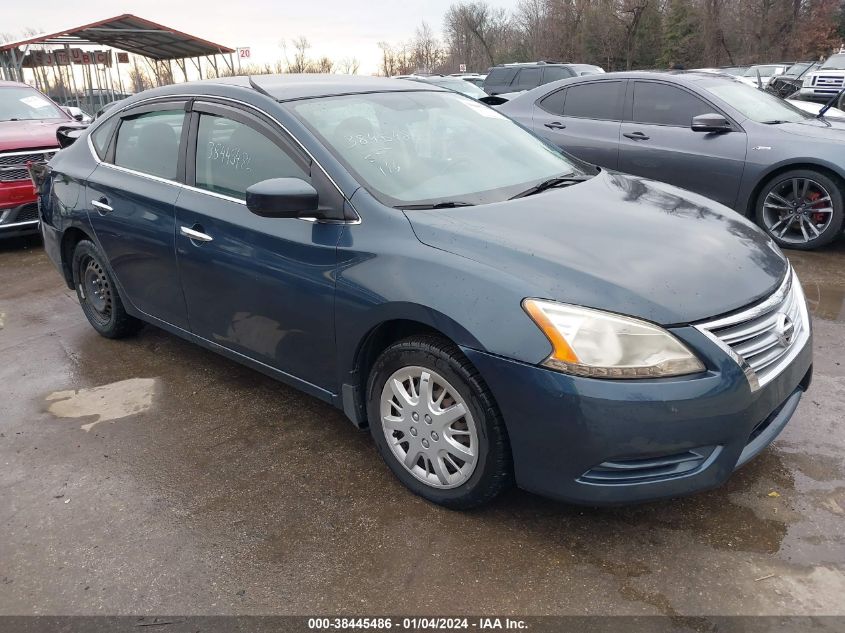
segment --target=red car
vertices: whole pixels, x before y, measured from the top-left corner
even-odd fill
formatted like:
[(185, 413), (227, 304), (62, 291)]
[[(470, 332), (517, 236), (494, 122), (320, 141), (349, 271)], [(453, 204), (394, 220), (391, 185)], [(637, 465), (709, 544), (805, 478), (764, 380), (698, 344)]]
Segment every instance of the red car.
[(56, 131), (58, 127), (75, 122), (58, 105), (40, 92), (25, 84), (0, 80), (0, 238), (38, 232), (38, 212), (34, 187), (27, 170), (27, 162), (42, 162), (50, 159), (58, 149)]

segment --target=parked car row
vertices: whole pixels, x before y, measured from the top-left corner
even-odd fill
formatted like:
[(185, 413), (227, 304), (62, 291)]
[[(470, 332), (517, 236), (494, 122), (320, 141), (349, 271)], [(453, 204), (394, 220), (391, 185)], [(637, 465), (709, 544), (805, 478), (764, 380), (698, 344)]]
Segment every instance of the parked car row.
[[(827, 237), (829, 224), (841, 221), (841, 195), (825, 172), (791, 166), (772, 177), (767, 165), (792, 159), (777, 146), (804, 142), (817, 155), (838, 163), (821, 138), (839, 130), (821, 120), (813, 122), (772, 96), (719, 76), (630, 74), (568, 78), (524, 93), (504, 107), (514, 117), (428, 81), (294, 75), (224, 78), (152, 89), (114, 105), (48, 163), (30, 166), (38, 190), (45, 248), (96, 332), (113, 339), (128, 336), (148, 322), (277, 378), (338, 407), (358, 426), (367, 426), (385, 463), (408, 489), (435, 503), (458, 509), (487, 503), (513, 481), (526, 489), (563, 500), (596, 505), (677, 496), (717, 486), (766, 447), (787, 425), (812, 378), (812, 331), (802, 288), (781, 251), (747, 219), (709, 198), (663, 183), (667, 161), (684, 184), (726, 202), (759, 199), (770, 231), (793, 240), (795, 223)], [(761, 198), (752, 179), (741, 174), (741, 166), (766, 184)], [(525, 128), (557, 140), (566, 153)]]

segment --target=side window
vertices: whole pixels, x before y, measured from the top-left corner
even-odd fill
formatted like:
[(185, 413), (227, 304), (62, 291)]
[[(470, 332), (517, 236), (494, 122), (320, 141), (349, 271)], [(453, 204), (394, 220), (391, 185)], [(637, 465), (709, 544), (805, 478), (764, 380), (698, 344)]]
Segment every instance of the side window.
[(542, 69), (538, 68), (522, 68), (519, 72), (512, 85), (513, 88), (519, 90), (526, 90), (531, 89), (540, 85)]
[(562, 115), (564, 110), (564, 103), (566, 95), (566, 89), (558, 90), (548, 95), (538, 102), (538, 105), (544, 110), (555, 115)]
[(574, 74), (567, 68), (559, 66), (550, 66), (545, 68), (543, 78), (543, 83), (547, 83), (574, 76)]
[(617, 81), (593, 81), (568, 87), (564, 111), (565, 116), (586, 118), (602, 120), (620, 120), (621, 100), (624, 83)]
[(97, 127), (91, 134), (92, 143), (98, 156), (101, 160), (105, 159), (108, 147), (114, 130), (120, 118), (116, 116), (109, 119)]
[(490, 73), (484, 82), (493, 85), (509, 85), (516, 73), (516, 69), (510, 68), (494, 68)]
[(693, 117), (703, 114), (712, 113), (714, 108), (695, 96), (682, 89), (665, 84), (650, 82), (636, 82), (634, 86), (634, 95), (632, 120), (639, 123), (654, 124), (672, 126), (689, 127)]
[(172, 180), (176, 180), (181, 131), (184, 123), (185, 113), (182, 109), (150, 112), (123, 119), (118, 130), (115, 148), (115, 165)]
[(299, 178), (310, 180), (309, 175), (294, 159), (268, 137), (244, 123), (216, 115), (204, 113), (200, 115), (197, 135), (196, 162), (196, 187), (238, 198), (245, 199), (246, 189), (251, 185), (270, 178)]

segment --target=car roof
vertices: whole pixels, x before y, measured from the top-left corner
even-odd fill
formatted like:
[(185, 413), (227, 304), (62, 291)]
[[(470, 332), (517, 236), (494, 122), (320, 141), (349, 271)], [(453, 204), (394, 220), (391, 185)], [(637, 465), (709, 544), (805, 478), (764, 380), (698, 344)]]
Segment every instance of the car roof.
[(191, 93), (204, 86), (229, 86), (255, 90), (277, 101), (287, 101), (319, 97), (366, 93), (404, 91), (446, 91), (430, 83), (399, 81), (391, 78), (325, 74), (279, 74), (277, 75), (259, 75), (216, 78), (177, 84), (145, 91), (144, 95)]
[(30, 88), (34, 90), (35, 88), (24, 83), (13, 81), (4, 80), (0, 80), (0, 87), (25, 87)]
[(564, 79), (545, 86), (560, 85), (590, 81), (599, 81), (617, 79), (660, 79), (676, 83), (695, 83), (707, 80), (720, 80), (736, 82), (735, 78), (729, 75), (720, 73), (703, 71), (653, 70), (629, 71), (612, 72), (594, 75), (590, 75)]

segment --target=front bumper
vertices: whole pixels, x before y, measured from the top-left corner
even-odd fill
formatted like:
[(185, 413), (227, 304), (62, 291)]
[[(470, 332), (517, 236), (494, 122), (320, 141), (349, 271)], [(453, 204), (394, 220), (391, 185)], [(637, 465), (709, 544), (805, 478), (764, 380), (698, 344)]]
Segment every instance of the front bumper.
[(36, 198), (32, 182), (25, 181), (0, 182), (0, 238), (38, 233), (38, 212)]
[(517, 484), (524, 489), (564, 501), (593, 505), (621, 504), (684, 495), (720, 486), (739, 467), (765, 448), (779, 434), (793, 414), (811, 379), (812, 337), (787, 368), (767, 385), (753, 393), (741, 368), (698, 330), (689, 327), (672, 330), (704, 360), (708, 371), (695, 377), (627, 381), (580, 378), (464, 348), (464, 352), (489, 385), (504, 417), (511, 444)]
[(841, 88), (826, 88), (802, 87), (799, 94), (801, 99), (818, 103), (827, 103), (832, 98), (837, 95)]

